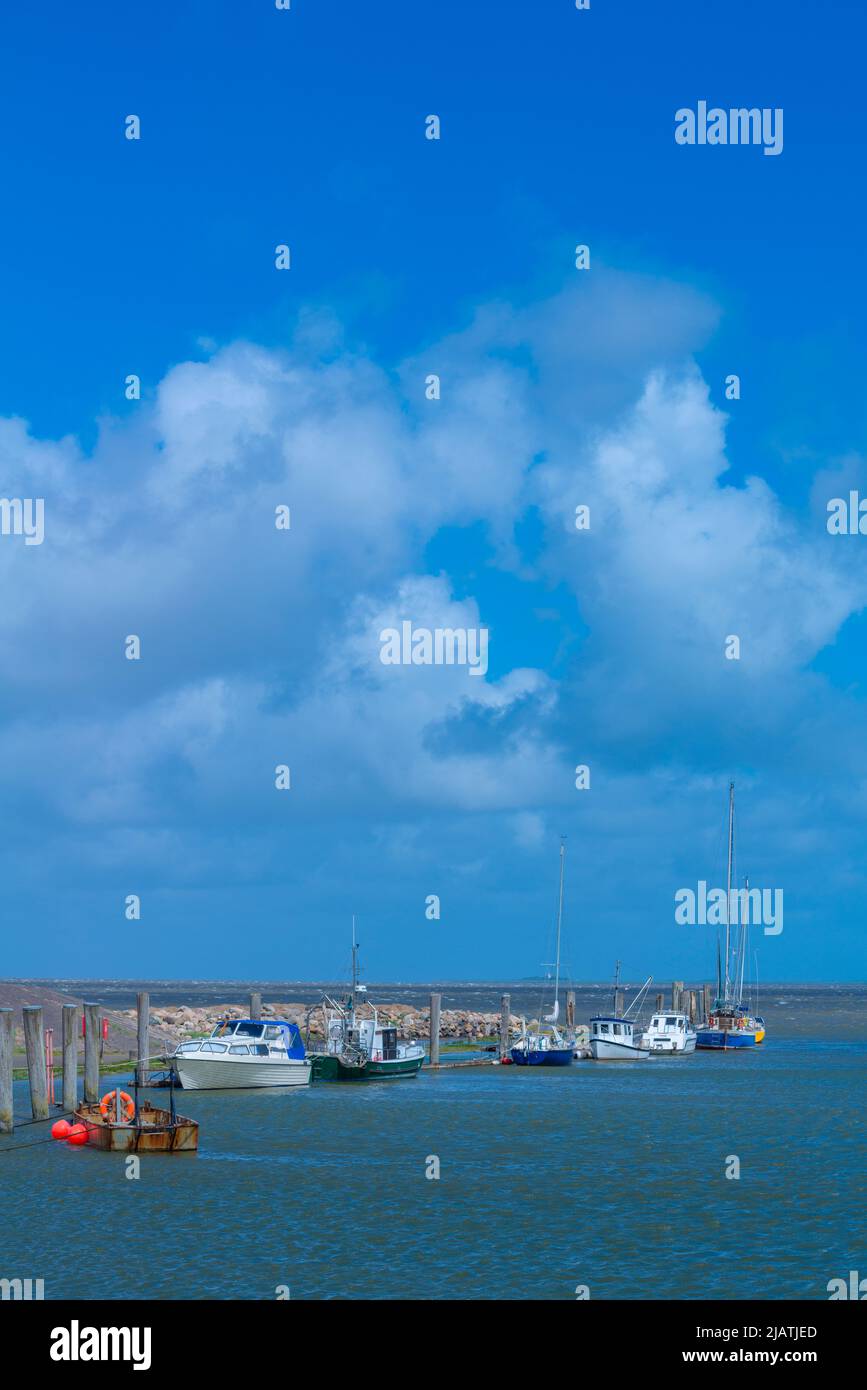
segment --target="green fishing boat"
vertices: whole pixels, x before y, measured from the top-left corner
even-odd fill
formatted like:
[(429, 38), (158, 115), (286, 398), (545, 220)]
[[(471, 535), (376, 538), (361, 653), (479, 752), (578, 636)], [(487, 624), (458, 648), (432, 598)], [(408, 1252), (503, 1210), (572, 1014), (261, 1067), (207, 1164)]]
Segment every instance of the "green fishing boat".
[[(312, 1081), (377, 1080), (416, 1075), (424, 1061), (425, 1051), (421, 1043), (398, 1041), (396, 1025), (380, 1021), (376, 1007), (366, 999), (366, 987), (358, 982), (358, 947), (355, 937), (355, 923), (353, 918), (352, 981), (350, 993), (340, 1002), (325, 994), (321, 1003), (308, 1012), (306, 1054), (312, 1065)], [(309, 1039), (310, 1019), (317, 1010), (323, 1010), (325, 1023), (323, 1042), (311, 1043)]]

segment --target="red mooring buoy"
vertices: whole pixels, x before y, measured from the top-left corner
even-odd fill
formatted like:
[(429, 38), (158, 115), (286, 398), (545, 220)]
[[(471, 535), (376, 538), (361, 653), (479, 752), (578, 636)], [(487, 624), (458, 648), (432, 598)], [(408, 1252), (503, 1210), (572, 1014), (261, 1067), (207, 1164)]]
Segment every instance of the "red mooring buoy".
[(52, 1138), (60, 1140), (67, 1139), (71, 1131), (71, 1127), (67, 1120), (63, 1119), (59, 1119), (51, 1126), (51, 1134)]
[(70, 1127), (67, 1137), (67, 1142), (72, 1145), (83, 1145), (87, 1143), (88, 1136), (86, 1126), (82, 1124), (78, 1123)]

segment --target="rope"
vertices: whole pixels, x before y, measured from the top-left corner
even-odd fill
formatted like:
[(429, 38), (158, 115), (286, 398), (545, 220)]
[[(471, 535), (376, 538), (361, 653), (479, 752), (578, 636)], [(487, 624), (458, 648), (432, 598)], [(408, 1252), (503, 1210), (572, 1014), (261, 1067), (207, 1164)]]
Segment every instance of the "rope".
[(48, 1137), (27, 1142), (27, 1143), (8, 1146), (4, 1148), (0, 1148), (0, 1155), (14, 1152), (47, 1143), (54, 1143), (59, 1142), (49, 1135)]
[(73, 1112), (62, 1112), (40, 1119), (28, 1119), (30, 1120), (16, 1119), (13, 1115), (13, 1124), (15, 1128), (20, 1128), (29, 1126), (35, 1124), (40, 1124), (52, 1122), (64, 1118), (69, 1118)]

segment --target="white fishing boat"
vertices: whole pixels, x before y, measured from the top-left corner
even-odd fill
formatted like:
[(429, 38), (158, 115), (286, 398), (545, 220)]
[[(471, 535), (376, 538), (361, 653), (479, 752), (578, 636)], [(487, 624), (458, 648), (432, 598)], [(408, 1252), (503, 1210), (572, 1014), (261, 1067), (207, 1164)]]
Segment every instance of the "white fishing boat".
[(591, 1018), (589, 1045), (592, 1058), (598, 1061), (624, 1061), (649, 1059), (651, 1049), (645, 1045), (640, 1035), (636, 1036), (637, 1020), (628, 1016), (637, 1011), (652, 981), (652, 976), (648, 977), (625, 1013), (619, 1012), (619, 965), (618, 961), (614, 990), (615, 1009), (612, 1015), (598, 1015)]
[(624, 1017), (606, 1016), (598, 1016), (591, 1019), (591, 1026), (589, 1046), (594, 1060), (635, 1060), (650, 1058), (650, 1049), (635, 1038), (634, 1023)]
[(695, 1052), (697, 1035), (687, 1015), (679, 1012), (668, 1013), (660, 1012), (653, 1015), (641, 1039), (642, 1046), (648, 1047), (652, 1054), (675, 1055), (685, 1055)]
[(238, 1089), (305, 1085), (310, 1082), (312, 1065), (296, 1025), (285, 1020), (221, 1020), (208, 1038), (180, 1043), (170, 1059), (183, 1090)]
[[(358, 948), (354, 916), (352, 922), (352, 980), (350, 994), (340, 1002), (325, 994), (322, 1001), (311, 1008), (307, 1015), (307, 1052), (313, 1067), (313, 1081), (376, 1080), (415, 1076), (425, 1060), (425, 1047), (414, 1040), (398, 1041), (396, 1023), (381, 1019), (377, 1008), (366, 998), (367, 986), (359, 983)], [(324, 1012), (324, 1042), (310, 1042), (311, 1017), (318, 1011)]]

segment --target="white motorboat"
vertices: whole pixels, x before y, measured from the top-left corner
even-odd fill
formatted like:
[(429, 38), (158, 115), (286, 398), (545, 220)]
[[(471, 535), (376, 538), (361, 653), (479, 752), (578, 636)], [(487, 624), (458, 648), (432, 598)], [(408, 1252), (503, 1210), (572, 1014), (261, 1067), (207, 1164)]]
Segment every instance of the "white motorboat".
[(642, 1045), (648, 1047), (652, 1054), (673, 1055), (686, 1055), (695, 1051), (697, 1038), (697, 1034), (686, 1014), (678, 1012), (670, 1013), (661, 1012), (653, 1015), (648, 1026), (641, 1039)]
[(179, 1044), (170, 1059), (183, 1089), (232, 1089), (305, 1085), (310, 1082), (312, 1067), (296, 1024), (280, 1020), (240, 1020), (222, 1020), (207, 1039), (190, 1041)]

